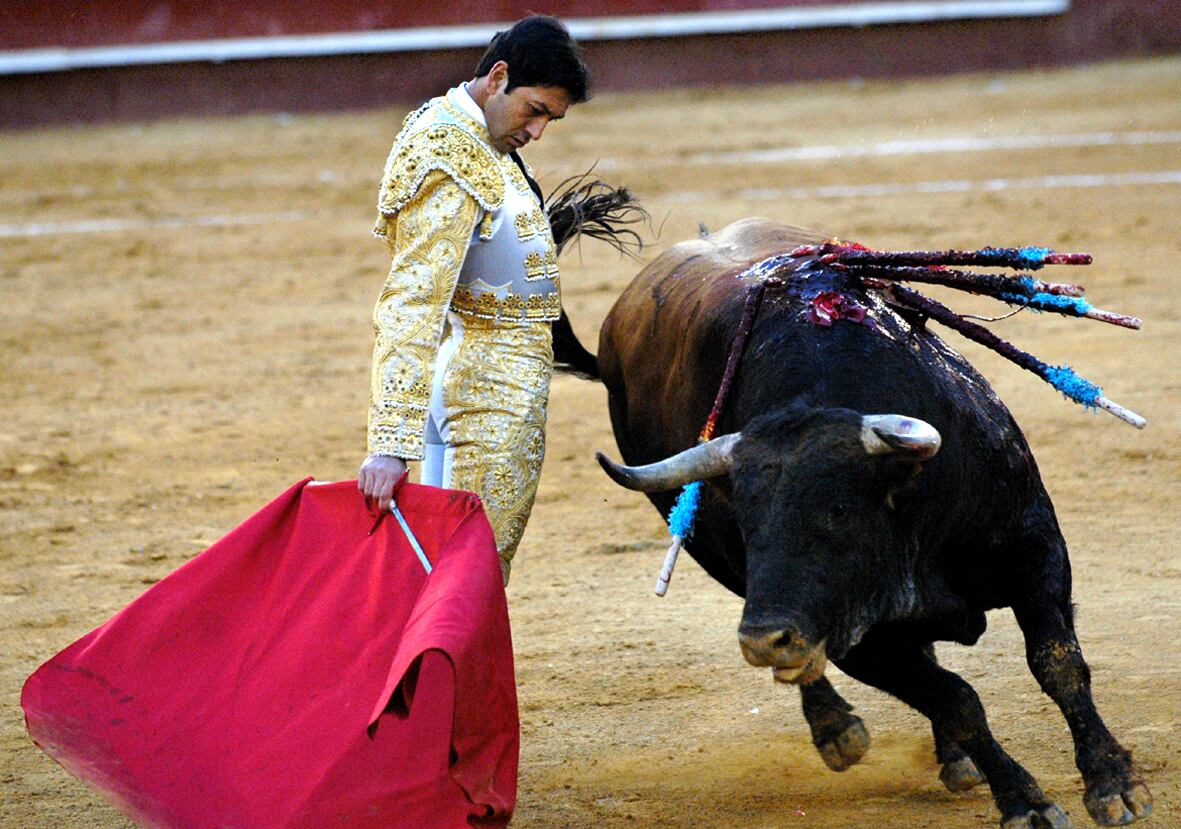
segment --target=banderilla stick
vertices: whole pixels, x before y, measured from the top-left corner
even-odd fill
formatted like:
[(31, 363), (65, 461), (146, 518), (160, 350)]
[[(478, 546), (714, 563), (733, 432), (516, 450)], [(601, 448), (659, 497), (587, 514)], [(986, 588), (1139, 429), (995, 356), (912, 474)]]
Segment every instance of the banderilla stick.
[(666, 595), (683, 541), (681, 535), (673, 535), (671, 543), (655, 586), (654, 592), (656, 596), (661, 597)]
[(818, 255), (820, 264), (853, 264), (899, 266), (921, 266), (944, 265), (1005, 267), (1017, 269), (1037, 270), (1046, 265), (1087, 265), (1092, 263), (1092, 255), (1083, 253), (1057, 253), (1047, 248), (1036, 247), (1004, 248), (987, 247), (976, 251), (961, 251), (957, 250), (890, 252), (827, 243), (823, 245), (805, 245), (792, 250), (793, 255)]
[(962, 318), (949, 308), (913, 290), (900, 285), (891, 285), (883, 292), (899, 303), (920, 311), (932, 319), (956, 330), (964, 336), (989, 348), (1023, 368), (1037, 375), (1073, 400), (1086, 406), (1097, 406), (1138, 428), (1143, 428), (1147, 421), (1142, 417), (1103, 396), (1099, 388), (1077, 376), (1070, 368), (1050, 366), (1001, 338), (982, 326)]
[(1075, 284), (1047, 282), (1023, 275), (992, 274), (978, 273), (944, 268), (867, 265), (848, 263), (841, 266), (857, 276), (897, 281), (935, 284), (978, 293), (999, 293), (1004, 292), (1031, 295), (1039, 293), (1072, 297), (1084, 297), (1085, 287)]
[(1022, 305), (1038, 311), (1091, 319), (1131, 329), (1139, 329), (1143, 322), (1138, 318), (1096, 308), (1082, 298), (1083, 290), (1081, 286), (1062, 283), (1049, 283), (1022, 275), (985, 274), (940, 268), (844, 265), (836, 266), (863, 280), (868, 287), (877, 287), (885, 282), (916, 282), (941, 285), (989, 297), (1012, 304)]

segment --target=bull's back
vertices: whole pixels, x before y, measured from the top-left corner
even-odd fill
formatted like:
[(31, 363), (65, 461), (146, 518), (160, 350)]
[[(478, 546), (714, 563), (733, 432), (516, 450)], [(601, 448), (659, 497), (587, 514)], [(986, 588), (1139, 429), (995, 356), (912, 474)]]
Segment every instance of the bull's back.
[[(754, 263), (798, 246), (824, 240), (823, 234), (755, 217), (738, 221), (707, 237), (675, 244), (641, 271), (616, 302), (600, 329), (600, 372), (611, 396), (611, 414), (622, 453), (628, 462), (645, 462), (692, 444), (711, 405), (720, 378), (749, 284), (736, 278)], [(628, 434), (635, 439), (626, 446)]]
[(684, 309), (697, 303), (702, 297), (702, 289), (714, 289), (722, 293), (739, 293), (745, 289), (725, 276), (736, 276), (754, 263), (804, 244), (820, 242), (827, 238), (818, 232), (790, 226), (760, 218), (751, 218), (735, 222), (708, 236), (675, 244), (644, 268), (619, 298), (604, 324), (604, 331), (642, 317), (657, 317), (672, 325), (679, 325)]

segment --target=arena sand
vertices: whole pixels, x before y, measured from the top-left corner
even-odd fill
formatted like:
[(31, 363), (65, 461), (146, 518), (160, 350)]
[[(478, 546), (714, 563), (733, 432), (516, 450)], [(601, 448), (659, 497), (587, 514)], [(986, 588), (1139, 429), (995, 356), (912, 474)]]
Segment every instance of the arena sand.
[[(369, 237), (376, 182), (402, 111), (310, 117), (268, 116), (58, 129), (0, 136), (0, 791), (0, 827), (127, 827), (127, 822), (28, 743), (17, 701), (30, 671), (303, 476), (352, 478), (362, 457), (371, 336), (368, 317), (386, 267), (382, 246)], [(1144, 432), (1073, 406), (1032, 376), (949, 333), (946, 338), (988, 375), (1029, 436), (1071, 547), (1080, 634), (1101, 712), (1138, 761), (1157, 800), (1149, 826), (1181, 827), (1181, 557), (1177, 552), (1181, 426), (1178, 360), (1181, 257), (1181, 143), (1160, 133), (1181, 130), (1181, 59), (1167, 58), (1068, 70), (907, 82), (866, 82), (601, 95), (558, 124), (528, 156), (547, 189), (599, 158), (602, 178), (632, 186), (652, 211), (660, 236), (640, 258), (646, 262), (668, 244), (746, 216), (762, 215), (890, 249), (1035, 243), (1094, 253), (1095, 265), (1078, 273), (1096, 305), (1145, 317), (1143, 332), (1024, 313), (993, 328), (1052, 363), (1067, 362), (1151, 422)], [(811, 746), (795, 692), (742, 662), (734, 636), (741, 605), (685, 558), (665, 600), (650, 593), (665, 545), (662, 522), (641, 496), (614, 488), (593, 463), (594, 448), (614, 449), (601, 386), (561, 377), (553, 387), (549, 450), (538, 502), (509, 589), (523, 717), (518, 827), (975, 827), (995, 825), (997, 814), (985, 787), (954, 796), (940, 786), (926, 722), (890, 698), (830, 671), (874, 736), (863, 763), (841, 775), (827, 771)], [(998, 738), (1083, 825), (1088, 825), (1065, 723), (1028, 673), (1012, 615), (1001, 610), (976, 648), (942, 647), (939, 654), (978, 688)], [(1123, 144), (889, 155), (753, 164), (699, 154), (947, 138), (1119, 133)], [(593, 349), (598, 324), (639, 265), (591, 243), (565, 255), (562, 287), (576, 328)], [(895, 191), (854, 197), (813, 187), (880, 184)], [(1155, 134), (1149, 143), (1126, 143), (1131, 132)], [(996, 310), (959, 298), (956, 307)]]

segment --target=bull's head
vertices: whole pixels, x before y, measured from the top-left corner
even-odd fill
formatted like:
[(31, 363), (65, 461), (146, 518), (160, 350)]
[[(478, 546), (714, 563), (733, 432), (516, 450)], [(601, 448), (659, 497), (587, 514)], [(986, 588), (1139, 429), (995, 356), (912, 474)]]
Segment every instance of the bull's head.
[(755, 419), (740, 433), (726, 435), (649, 466), (622, 467), (599, 455), (600, 464), (617, 483), (631, 489), (649, 492), (673, 490), (691, 481), (730, 475), (734, 512), (744, 537), (746, 549), (746, 600), (738, 638), (745, 658), (753, 665), (773, 667), (778, 681), (808, 683), (822, 675), (828, 654), (841, 657), (873, 623), (907, 611), (914, 598), (912, 571), (914, 550), (907, 522), (896, 513), (894, 498), (940, 448), (940, 434), (926, 422), (897, 415), (863, 415), (846, 409), (808, 409), (794, 407)]

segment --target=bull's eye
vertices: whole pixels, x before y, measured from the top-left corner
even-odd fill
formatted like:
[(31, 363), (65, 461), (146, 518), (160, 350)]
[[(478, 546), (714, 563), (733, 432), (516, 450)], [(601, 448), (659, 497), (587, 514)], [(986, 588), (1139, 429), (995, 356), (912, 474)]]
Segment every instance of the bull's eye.
[(771, 496), (776, 492), (776, 488), (783, 470), (782, 464), (764, 461), (753, 464), (744, 468), (741, 474), (735, 475), (736, 487), (736, 492), (742, 500), (760, 500)]
[(847, 505), (841, 501), (829, 505), (812, 513), (812, 525), (821, 532), (828, 534), (839, 534), (846, 525), (848, 513)]

